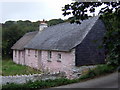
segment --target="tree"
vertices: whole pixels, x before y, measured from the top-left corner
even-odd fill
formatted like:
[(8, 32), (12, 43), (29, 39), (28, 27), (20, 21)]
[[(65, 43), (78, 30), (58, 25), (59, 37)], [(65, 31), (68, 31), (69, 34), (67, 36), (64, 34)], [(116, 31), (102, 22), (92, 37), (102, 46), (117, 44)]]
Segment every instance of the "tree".
[(3, 26), (3, 31), (2, 38), (3, 36), (2, 41), (2, 52), (3, 56), (10, 56), (11, 55), (12, 57), (12, 52), (11, 48), (14, 43), (23, 35), (23, 32), (19, 29), (17, 25), (12, 25), (12, 26), (8, 28), (4, 28)]
[(32, 24), (32, 22), (28, 20), (24, 21), (20, 20), (18, 21), (7, 21), (3, 24), (2, 25), (2, 56), (5, 57), (12, 57), (12, 52), (11, 48), (16, 42), (18, 40), (27, 32), (29, 32), (33, 31), (38, 30), (39, 22), (33, 22)]
[(120, 64), (120, 20), (118, 20), (118, 18), (114, 12), (113, 14), (111, 14), (103, 15), (102, 18), (106, 26), (107, 31), (105, 36), (104, 39), (104, 44), (106, 51), (106, 60), (107, 60), (109, 65), (119, 66)]
[(62, 8), (63, 14), (64, 16), (72, 14), (73, 16), (72, 21), (71, 19), (71, 23), (75, 23), (73, 22), (80, 24), (80, 20), (83, 20), (88, 18), (90, 16), (86, 13), (89, 11), (91, 12), (89, 13), (94, 13), (96, 11), (96, 7), (99, 7), (103, 5), (104, 3), (105, 7), (101, 8), (101, 11), (100, 9), (99, 14), (107, 13), (105, 14), (110, 13), (111, 13), (115, 12), (118, 17), (120, 16), (120, 0), (117, 4), (117, 2), (74, 2), (70, 4), (65, 5), (63, 9)]
[(55, 24), (63, 23), (65, 21), (61, 19), (52, 19), (47, 22), (48, 26), (57, 25)]

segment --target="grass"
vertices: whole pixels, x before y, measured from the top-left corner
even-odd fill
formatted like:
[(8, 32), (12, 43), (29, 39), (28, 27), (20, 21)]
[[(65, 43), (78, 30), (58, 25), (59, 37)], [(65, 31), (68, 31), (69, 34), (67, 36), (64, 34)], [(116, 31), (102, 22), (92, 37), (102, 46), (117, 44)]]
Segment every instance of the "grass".
[[(23, 65), (16, 64), (11, 60), (2, 60), (2, 75), (4, 76), (13, 75), (17, 75), (30, 74), (37, 73), (41, 73), (41, 71), (39, 70), (34, 69), (27, 66), (23, 66)], [(1, 72), (1, 71), (0, 70), (0, 72)]]
[(116, 67), (105, 65), (100, 65), (96, 67), (96, 68), (89, 71), (85, 74), (80, 77), (81, 78), (76, 79), (72, 79), (72, 80), (65, 78), (61, 78), (53, 80), (39, 81), (31, 82), (30, 80), (28, 83), (24, 84), (14, 84), (14, 83), (3, 85), (2, 89), (5, 90), (17, 90), (32, 89), (40, 89), (54, 87), (58, 86), (63, 85), (74, 83), (75, 83), (87, 80), (93, 78), (95, 78), (97, 75), (97, 77), (103, 75), (114, 72), (116, 68)]

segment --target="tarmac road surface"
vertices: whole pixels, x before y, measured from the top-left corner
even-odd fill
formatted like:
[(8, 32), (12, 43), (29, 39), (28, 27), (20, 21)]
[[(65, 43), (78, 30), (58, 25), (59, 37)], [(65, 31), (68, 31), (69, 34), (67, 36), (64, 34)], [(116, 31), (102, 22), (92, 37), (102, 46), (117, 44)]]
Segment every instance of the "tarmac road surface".
[(116, 72), (108, 75), (93, 79), (83, 82), (71, 84), (57, 87), (54, 88), (120, 88), (120, 83), (118, 82), (119, 80), (118, 81), (118, 76), (120, 76), (120, 74), (117, 73), (119, 72)]
[(88, 90), (91, 89), (92, 90), (93, 89), (97, 90), (95, 89), (100, 89), (101, 88), (103, 90), (106, 88), (107, 89), (108, 87), (108, 90), (118, 90), (119, 89), (120, 90), (120, 80), (119, 76), (120, 78), (120, 73), (117, 72), (107, 75), (96, 78), (89, 80), (77, 83), (65, 85), (51, 88), (43, 89), (41, 90), (50, 90), (48, 89), (53, 90), (61, 89), (59, 90), (63, 89), (64, 90), (65, 89), (66, 90), (67, 88), (71, 90), (75, 89), (76, 87), (76, 89), (79, 88), (81, 90), (84, 88), (85, 89), (89, 88), (88, 89)]

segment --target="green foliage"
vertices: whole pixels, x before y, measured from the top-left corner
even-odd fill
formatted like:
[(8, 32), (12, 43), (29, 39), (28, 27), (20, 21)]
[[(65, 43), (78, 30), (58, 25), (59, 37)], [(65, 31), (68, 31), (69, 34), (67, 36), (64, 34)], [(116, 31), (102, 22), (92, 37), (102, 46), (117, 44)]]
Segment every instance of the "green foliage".
[(61, 19), (52, 19), (47, 22), (48, 26), (57, 25), (55, 24), (63, 23), (65, 21)]
[(93, 77), (98, 76), (106, 74), (111, 73), (115, 71), (117, 67), (115, 67), (108, 65), (104, 64), (106, 65), (99, 65), (95, 68), (88, 71), (87, 74), (83, 75), (78, 79), (81, 80), (82, 80), (90, 78), (95, 78)]
[(95, 75), (98, 75), (96, 76), (106, 73), (111, 73), (115, 71), (116, 67), (115, 67), (108, 65), (99, 65), (94, 69), (93, 70)]
[[(63, 9), (62, 8), (63, 14), (64, 16), (71, 15), (72, 13), (73, 17), (71, 20), (71, 23), (75, 23), (73, 22), (80, 24), (80, 20), (83, 20), (88, 18), (90, 16), (86, 13), (89, 11), (89, 12), (94, 14), (94, 12), (95, 12), (97, 8), (95, 7), (99, 7), (104, 4), (107, 6), (100, 8), (102, 9), (98, 12), (101, 13), (113, 13), (115, 11), (118, 17), (120, 16), (120, 8), (119, 10), (120, 6), (120, 0), (117, 4), (117, 2), (74, 2), (70, 4), (65, 5)], [(111, 5), (112, 7), (113, 8), (110, 7)]]
[(11, 60), (3, 60), (2, 63), (2, 69), (1, 67), (2, 71), (0, 70), (2, 73), (2, 75), (8, 76), (9, 75), (16, 75), (29, 74), (37, 73), (41, 73), (41, 71), (39, 70), (34, 69), (29, 67), (17, 64), (16, 64)]
[(68, 83), (73, 83), (73, 80), (71, 80), (64, 78), (61, 78), (53, 80), (39, 81), (31, 82), (31, 81), (25, 84), (17, 84), (11, 83), (13, 84), (7, 84), (2, 87), (3, 89), (4, 90), (8, 90), (6, 89), (12, 90), (16, 90), (29, 89), (37, 89), (46, 88), (53, 87), (61, 85), (70, 84)]
[(24, 21), (18, 20), (20, 21), (8, 21), (3, 24), (2, 25), (2, 53), (3, 57), (7, 56), (12, 57), (12, 52), (11, 48), (15, 42), (19, 39), (27, 32), (38, 30), (39, 22), (33, 22), (33, 23), (27, 20), (28, 21)]
[(114, 14), (106, 14), (103, 16), (102, 17), (103, 20), (105, 24), (107, 30), (106, 35), (104, 39), (104, 44), (106, 49), (106, 53), (107, 57), (106, 55), (107, 58), (106, 58), (108, 62), (109, 65), (117, 66), (115, 65), (119, 66), (120, 64), (120, 17), (117, 17), (116, 13), (112, 13)]

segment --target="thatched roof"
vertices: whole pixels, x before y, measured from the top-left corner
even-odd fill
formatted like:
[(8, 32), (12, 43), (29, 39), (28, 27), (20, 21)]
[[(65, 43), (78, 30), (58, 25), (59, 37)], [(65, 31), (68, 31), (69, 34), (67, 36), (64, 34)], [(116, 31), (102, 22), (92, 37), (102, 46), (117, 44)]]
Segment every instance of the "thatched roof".
[(11, 49), (23, 50), (25, 45), (29, 43), (28, 42), (32, 39), (33, 39), (33, 37), (39, 32), (37, 31), (33, 31), (35, 32), (31, 32), (27, 33), (14, 44)]
[(75, 47), (82, 42), (82, 41), (95, 24), (96, 22), (99, 18), (98, 16), (91, 18), (83, 21), (80, 25), (78, 24), (71, 24), (67, 22), (65, 23), (60, 24), (46, 28), (42, 32), (37, 34), (28, 44), (26, 44), (24, 48), (34, 49), (43, 50), (48, 50), (63, 51), (69, 51)]
[(38, 33), (38, 31), (32, 32), (26, 34), (20, 39), (15, 43), (11, 49), (15, 49), (22, 50), (25, 48), (30, 49), (47, 50), (64, 51), (69, 51), (81, 43), (86, 36), (95, 24), (99, 18), (97, 15), (96, 17), (95, 17), (82, 21), (81, 24), (74, 24), (76, 23), (72, 24), (68, 23), (68, 22), (52, 26), (45, 28), (42, 32)]

